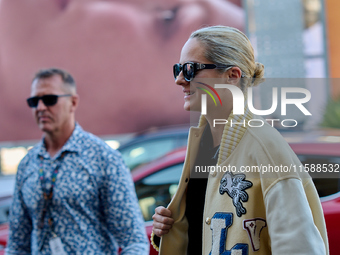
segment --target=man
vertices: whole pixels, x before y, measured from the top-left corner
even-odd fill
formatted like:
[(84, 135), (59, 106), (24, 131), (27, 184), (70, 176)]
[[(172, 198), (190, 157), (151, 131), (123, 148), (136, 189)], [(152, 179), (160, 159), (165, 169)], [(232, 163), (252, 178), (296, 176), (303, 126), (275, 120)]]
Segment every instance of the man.
[(61, 69), (46, 69), (38, 72), (33, 80), (31, 91), (31, 97), (27, 99), (28, 106), (32, 108), (33, 114), (40, 129), (44, 134), (42, 141), (31, 149), (19, 165), (16, 180), (15, 190), (9, 223), (10, 227), (8, 246), (6, 250), (7, 254), (117, 254), (119, 246), (122, 254), (148, 254), (149, 250), (143, 222), (129, 171), (124, 164), (119, 153), (112, 149), (97, 137), (84, 131), (75, 120), (75, 112), (79, 101), (74, 80), (71, 75)]

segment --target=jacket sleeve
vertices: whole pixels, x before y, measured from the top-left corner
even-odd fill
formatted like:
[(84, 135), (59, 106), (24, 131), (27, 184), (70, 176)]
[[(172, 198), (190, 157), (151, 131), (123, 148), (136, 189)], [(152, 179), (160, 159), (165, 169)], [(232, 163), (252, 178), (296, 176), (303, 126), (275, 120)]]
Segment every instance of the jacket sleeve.
[(325, 244), (318, 229), (314, 223), (313, 218), (302, 183), (299, 179), (292, 178), (282, 180), (275, 184), (268, 192), (265, 198), (265, 202), (267, 218), (268, 228), (271, 241), (272, 254), (295, 254), (318, 255), (327, 254)]
[(262, 168), (260, 172), (261, 184), (266, 213), (266, 218), (271, 244), (272, 254), (304, 254), (308, 255), (319, 254), (328, 254), (328, 243), (325, 223), (321, 205), (319, 198), (311, 178), (307, 172), (296, 171), (295, 167), (301, 165), (300, 161), (289, 145), (277, 131), (272, 129), (268, 129), (268, 134), (263, 134), (257, 135), (253, 132), (253, 142), (249, 147), (250, 151), (254, 151), (254, 158), (258, 166), (267, 166), (267, 169)]

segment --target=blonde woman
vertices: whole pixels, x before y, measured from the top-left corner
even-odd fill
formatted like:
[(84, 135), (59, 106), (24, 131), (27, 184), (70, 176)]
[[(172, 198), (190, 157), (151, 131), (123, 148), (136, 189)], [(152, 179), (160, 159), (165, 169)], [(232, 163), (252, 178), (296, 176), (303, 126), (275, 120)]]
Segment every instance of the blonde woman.
[[(307, 173), (289, 172), (241, 172), (246, 167), (263, 165), (278, 166), (300, 165), (300, 161), (279, 133), (267, 123), (258, 128), (236, 123), (246, 123), (255, 117), (245, 105), (243, 115), (233, 114), (233, 97), (230, 88), (217, 88), (215, 92), (219, 97), (219, 105), (208, 99), (206, 103), (206, 114), (202, 114), (198, 126), (190, 129), (187, 155), (178, 189), (168, 208), (160, 207), (156, 208), (154, 216), (152, 240), (154, 247), (160, 251), (160, 255), (205, 254), (217, 255), (224, 254), (309, 254), (328, 254), (328, 244), (325, 223), (319, 198), (311, 178)], [(202, 111), (202, 96), (214, 88), (215, 81), (240, 89), (247, 98), (247, 88), (261, 83), (264, 73), (264, 65), (255, 62), (253, 49), (247, 37), (237, 29), (223, 26), (214, 26), (200, 29), (192, 33), (182, 49), (179, 64), (174, 64), (174, 75), (177, 83), (184, 92), (184, 109), (188, 111)], [(208, 166), (216, 166), (230, 171), (203, 171), (198, 175), (196, 171)], [(227, 119), (227, 124), (223, 125), (214, 123), (215, 119)]]

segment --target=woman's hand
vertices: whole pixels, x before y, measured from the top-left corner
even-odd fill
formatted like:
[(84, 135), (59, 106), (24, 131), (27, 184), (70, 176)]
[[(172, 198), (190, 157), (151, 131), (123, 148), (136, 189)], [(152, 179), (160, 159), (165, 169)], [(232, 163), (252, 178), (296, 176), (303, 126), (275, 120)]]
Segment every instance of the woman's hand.
[(153, 220), (153, 233), (159, 237), (164, 236), (162, 235), (167, 234), (172, 227), (174, 221), (171, 217), (171, 211), (162, 206), (160, 206), (155, 209), (155, 214), (152, 216)]

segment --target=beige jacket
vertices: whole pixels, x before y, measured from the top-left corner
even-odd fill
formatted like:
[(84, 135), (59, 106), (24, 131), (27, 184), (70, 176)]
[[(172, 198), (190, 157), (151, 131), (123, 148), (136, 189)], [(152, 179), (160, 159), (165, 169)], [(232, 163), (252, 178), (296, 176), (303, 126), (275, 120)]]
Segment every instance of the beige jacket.
[[(226, 125), (222, 139), (219, 155), (218, 164), (221, 168), (209, 174), (206, 192), (204, 215), (202, 222), (203, 233), (202, 242), (197, 242), (197, 245), (202, 245), (203, 255), (219, 255), (228, 250), (232, 254), (259, 254), (263, 255), (270, 254), (328, 254), (328, 243), (324, 218), (319, 198), (313, 183), (308, 173), (300, 172), (300, 161), (280, 134), (266, 123), (263, 127), (244, 127), (240, 125), (232, 127)], [(187, 233), (188, 225), (185, 215), (186, 197), (186, 189), (190, 175), (190, 171), (193, 167), (206, 121), (202, 116), (199, 127), (190, 129), (186, 158), (178, 189), (176, 193), (168, 207), (172, 212), (172, 216), (175, 222), (170, 232), (161, 238), (160, 249), (160, 255), (182, 255), (186, 254), (188, 239)], [(240, 121), (232, 113), (228, 120), (234, 119)], [(237, 172), (226, 173), (227, 167)], [(279, 168), (269, 172), (270, 166)], [(247, 118), (259, 118), (248, 114)], [(254, 172), (249, 172), (252, 166)], [(256, 170), (262, 167), (260, 171)]]

